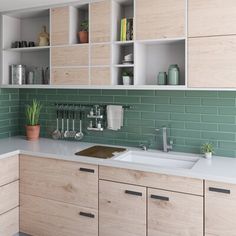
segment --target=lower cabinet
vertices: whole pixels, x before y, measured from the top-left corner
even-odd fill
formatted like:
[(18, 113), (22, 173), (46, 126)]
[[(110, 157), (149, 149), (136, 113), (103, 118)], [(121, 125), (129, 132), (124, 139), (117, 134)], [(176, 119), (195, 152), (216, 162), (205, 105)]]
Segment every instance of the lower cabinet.
[(125, 184), (117, 183), (106, 181), (100, 181), (99, 184), (99, 236), (146, 236), (146, 188), (142, 187)]

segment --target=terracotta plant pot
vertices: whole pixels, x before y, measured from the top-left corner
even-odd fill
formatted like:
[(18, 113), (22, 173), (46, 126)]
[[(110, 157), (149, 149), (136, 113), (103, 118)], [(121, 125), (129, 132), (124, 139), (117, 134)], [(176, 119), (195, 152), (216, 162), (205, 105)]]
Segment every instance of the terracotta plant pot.
[(86, 31), (80, 31), (79, 33), (78, 31), (79, 42), (82, 43), (88, 43), (88, 32)]
[(38, 140), (39, 139), (40, 131), (40, 125), (30, 126), (26, 125), (26, 134), (27, 140), (32, 141)]

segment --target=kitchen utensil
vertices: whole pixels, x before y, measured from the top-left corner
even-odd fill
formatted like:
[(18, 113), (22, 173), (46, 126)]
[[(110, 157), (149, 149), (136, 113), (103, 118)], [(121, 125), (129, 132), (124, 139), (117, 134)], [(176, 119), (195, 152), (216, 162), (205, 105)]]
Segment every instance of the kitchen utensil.
[(52, 138), (55, 139), (59, 139), (61, 137), (61, 133), (59, 129), (59, 110), (57, 110), (57, 114), (56, 125), (56, 129), (52, 134)]
[(61, 138), (65, 137), (64, 136), (64, 113), (65, 113), (63, 109), (61, 112)]
[(75, 127), (75, 112), (73, 109), (71, 113), (72, 113), (72, 130), (70, 132), (70, 137), (73, 138), (74, 138), (76, 134)]
[(84, 136), (83, 132), (82, 131), (82, 113), (80, 110), (80, 117), (79, 124), (80, 128), (79, 132), (76, 133), (75, 138), (77, 140), (81, 140)]
[(66, 131), (64, 132), (64, 136), (65, 138), (69, 138), (70, 137), (69, 124), (69, 110), (66, 110)]

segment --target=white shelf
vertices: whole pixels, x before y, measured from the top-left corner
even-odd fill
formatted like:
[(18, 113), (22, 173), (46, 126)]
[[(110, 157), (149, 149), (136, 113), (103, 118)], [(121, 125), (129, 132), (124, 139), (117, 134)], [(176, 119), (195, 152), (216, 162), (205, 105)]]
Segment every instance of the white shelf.
[(50, 49), (50, 46), (43, 46), (39, 47), (41, 46), (37, 46), (35, 47), (30, 47), (18, 48), (14, 48), (4, 49), (4, 51), (15, 52), (31, 52), (35, 51), (48, 50)]
[(114, 65), (114, 67), (123, 68), (129, 68), (134, 67), (134, 64), (116, 64), (118, 65)]
[(181, 37), (179, 38), (165, 38), (161, 39), (147, 40), (136, 40), (136, 43), (148, 44), (152, 45), (153, 44), (168, 44), (175, 43), (179, 42), (187, 40), (186, 39), (185, 37)]
[(135, 42), (133, 41), (116, 41), (113, 43), (120, 45), (125, 45), (132, 44)]

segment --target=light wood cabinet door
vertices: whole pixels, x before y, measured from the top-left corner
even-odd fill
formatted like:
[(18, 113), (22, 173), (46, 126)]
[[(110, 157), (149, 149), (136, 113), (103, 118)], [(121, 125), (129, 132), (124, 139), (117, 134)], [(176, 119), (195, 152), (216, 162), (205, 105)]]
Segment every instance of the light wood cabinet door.
[(69, 7), (65, 7), (53, 8), (51, 11), (51, 45), (64, 45), (69, 44), (69, 28), (70, 20), (69, 13)]
[(102, 236), (146, 236), (146, 188), (142, 187), (112, 182), (106, 181), (99, 181), (99, 235)]
[(203, 236), (203, 197), (161, 190), (153, 189), (148, 189), (148, 236), (171, 236), (175, 235), (182, 236)]
[(91, 67), (91, 85), (111, 85), (111, 78), (110, 67)]
[(166, 38), (170, 38), (185, 37), (185, 15), (186, 15), (185, 11), (186, 7), (185, 4), (186, 0), (147, 0), (136, 0), (136, 14), (135, 18), (136, 24), (136, 39), (139, 40), (157, 39)]
[(59, 201), (96, 209), (98, 208), (98, 170), (97, 166), (77, 163), (78, 162), (63, 161), (59, 160), (28, 156), (21, 155), (20, 164), (20, 193), (26, 194)]
[(188, 31), (189, 37), (209, 36), (220, 35), (225, 35), (236, 34), (236, 7), (235, 0), (189, 0), (188, 3)]
[(92, 43), (109, 42), (111, 39), (111, 1), (107, 0), (91, 3), (90, 8), (90, 38)]
[(101, 44), (103, 45), (92, 45), (91, 48), (91, 65), (94, 66), (101, 66), (99, 65), (105, 66), (103, 65), (107, 66), (110, 65), (111, 61), (111, 49), (110, 45), (106, 44)]
[(221, 36), (219, 37), (210, 37), (194, 38), (190, 38), (188, 42), (188, 61), (189, 70), (188, 77), (188, 87), (195, 88), (199, 87), (202, 88), (236, 88), (236, 36)]
[(20, 203), (21, 206), (20, 211), (20, 231), (27, 234), (37, 236), (98, 236), (98, 222), (97, 211), (91, 209), (78, 207), (78, 206), (50, 200), (38, 197), (21, 194)]
[(205, 227), (206, 227), (205, 232), (206, 236), (236, 236), (236, 223), (235, 225), (236, 219), (236, 185), (206, 181), (205, 188), (205, 220), (206, 218)]

